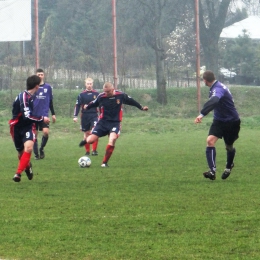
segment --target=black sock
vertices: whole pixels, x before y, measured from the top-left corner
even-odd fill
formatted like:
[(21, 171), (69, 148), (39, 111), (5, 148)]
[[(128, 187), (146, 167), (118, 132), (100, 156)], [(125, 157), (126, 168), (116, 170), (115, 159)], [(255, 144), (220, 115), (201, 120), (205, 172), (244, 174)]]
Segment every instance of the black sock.
[(232, 151), (227, 151), (227, 159), (226, 168), (229, 169), (230, 169), (232, 164), (233, 164), (234, 157), (235, 157), (236, 150), (234, 147)]
[(38, 151), (38, 142), (36, 138), (34, 144), (33, 149), (35, 156), (39, 156)]
[(43, 136), (42, 137), (42, 141), (40, 149), (43, 150), (43, 149), (46, 145), (48, 140), (48, 135), (47, 137)]

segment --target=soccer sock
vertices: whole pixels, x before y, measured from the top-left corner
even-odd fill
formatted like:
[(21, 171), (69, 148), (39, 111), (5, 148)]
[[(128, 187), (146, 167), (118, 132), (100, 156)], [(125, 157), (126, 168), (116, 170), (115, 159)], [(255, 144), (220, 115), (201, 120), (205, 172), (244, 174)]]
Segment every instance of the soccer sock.
[(91, 151), (90, 150), (90, 144), (86, 143), (85, 146), (86, 153), (87, 152)]
[(209, 168), (210, 168), (210, 170), (216, 171), (216, 166), (215, 162), (216, 156), (216, 151), (215, 147), (207, 147), (206, 150), (206, 156)]
[(107, 163), (111, 156), (114, 150), (115, 146), (107, 145), (106, 147), (106, 151), (105, 155), (103, 159), (103, 163)]
[(17, 173), (21, 174), (28, 166), (30, 162), (31, 154), (31, 153), (24, 152), (20, 159), (17, 170)]
[(37, 139), (35, 139), (34, 146), (33, 145), (33, 150), (35, 155), (38, 156), (38, 143)]
[(232, 164), (233, 164), (234, 157), (235, 157), (236, 150), (234, 147), (232, 151), (227, 151), (227, 159), (226, 168), (229, 169), (230, 169)]
[(42, 141), (40, 149), (43, 149), (46, 145), (48, 140), (48, 136), (42, 136)]
[(98, 144), (98, 140), (96, 141), (92, 144), (92, 151), (96, 151), (97, 149)]

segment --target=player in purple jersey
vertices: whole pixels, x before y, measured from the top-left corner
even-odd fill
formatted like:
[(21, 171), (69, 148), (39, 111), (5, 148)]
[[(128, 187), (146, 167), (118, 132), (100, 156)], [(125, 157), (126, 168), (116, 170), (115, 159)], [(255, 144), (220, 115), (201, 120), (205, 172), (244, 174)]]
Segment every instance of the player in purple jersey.
[[(56, 118), (54, 109), (53, 104), (53, 100), (52, 87), (48, 84), (44, 82), (44, 71), (40, 68), (36, 70), (36, 75), (40, 77), (41, 79), (40, 87), (39, 88), (35, 95), (34, 104), (34, 108), (35, 114), (43, 115), (47, 117), (49, 116), (49, 110), (51, 111), (52, 117), (52, 122), (54, 123), (56, 122)], [(43, 122), (41, 122), (36, 124), (36, 140), (34, 144), (34, 149), (35, 159), (42, 159), (45, 157), (44, 148), (46, 146), (49, 136), (49, 123), (47, 124)], [(43, 133), (40, 149), (38, 151), (38, 141), (37, 139), (38, 135), (38, 131), (42, 131)]]
[(43, 115), (35, 115), (33, 109), (33, 94), (38, 90), (41, 79), (38, 76), (34, 75), (29, 77), (28, 77), (26, 82), (27, 86), (27, 90), (23, 91), (18, 95), (13, 103), (12, 118), (9, 122), (10, 128), (10, 133), (14, 142), (15, 147), (18, 153), (19, 162), (16, 173), (12, 179), (16, 182), (20, 182), (22, 172), (25, 170), (27, 176), (30, 181), (33, 177), (32, 166), (30, 162), (31, 155), (33, 148), (33, 144), (35, 140), (35, 122), (43, 122), (47, 124), (50, 122), (49, 118)]
[(87, 139), (87, 143), (92, 143), (96, 141), (100, 137), (108, 135), (109, 137), (108, 145), (106, 146), (106, 150), (105, 155), (102, 162), (101, 167), (108, 167), (107, 163), (111, 156), (114, 150), (116, 141), (120, 134), (122, 117), (123, 116), (122, 105), (125, 104), (137, 107), (141, 110), (145, 111), (149, 110), (147, 106), (142, 107), (139, 103), (129, 96), (121, 91), (115, 90), (113, 84), (107, 81), (103, 86), (103, 91), (95, 100), (84, 106), (85, 109), (90, 109), (94, 107), (100, 107), (100, 113), (99, 120), (98, 122), (92, 131), (92, 133)]
[(228, 178), (235, 163), (233, 163), (236, 151), (233, 146), (234, 142), (238, 139), (239, 135), (240, 127), (240, 119), (237, 111), (234, 104), (233, 98), (229, 89), (223, 84), (215, 79), (213, 72), (209, 71), (205, 71), (203, 75), (203, 79), (205, 84), (210, 88), (209, 95), (209, 99), (204, 105), (199, 116), (195, 119), (195, 123), (201, 123), (203, 117), (207, 115), (210, 111), (214, 110), (213, 122), (210, 128), (207, 140), (206, 156), (209, 168), (209, 171), (203, 173), (204, 177), (214, 181), (216, 177), (216, 153), (215, 144), (219, 138), (223, 138), (227, 152), (227, 156), (226, 167), (222, 175), (222, 179)]
[[(84, 105), (85, 105), (96, 99), (99, 94), (97, 91), (93, 90), (93, 79), (91, 78), (86, 78), (85, 81), (85, 85), (86, 89), (78, 95), (76, 102), (76, 104), (74, 110), (74, 116), (73, 121), (77, 123), (77, 117), (79, 113), (79, 112), (81, 108), (81, 129), (84, 133), (83, 139), (80, 143), (79, 145), (80, 147), (85, 146), (86, 154), (87, 155), (91, 154), (90, 153), (90, 146), (91, 145), (86, 142), (87, 138), (91, 133), (91, 129), (95, 126), (98, 120), (98, 109), (96, 108), (92, 108), (88, 110), (84, 109)], [(92, 154), (93, 156), (98, 155), (97, 149), (98, 143), (98, 138), (92, 145)]]

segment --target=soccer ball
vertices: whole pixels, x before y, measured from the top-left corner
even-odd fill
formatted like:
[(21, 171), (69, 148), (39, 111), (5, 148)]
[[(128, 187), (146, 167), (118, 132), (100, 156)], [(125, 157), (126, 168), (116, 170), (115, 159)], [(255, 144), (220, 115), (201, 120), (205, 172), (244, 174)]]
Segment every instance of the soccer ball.
[(88, 167), (90, 167), (91, 163), (91, 161), (89, 157), (85, 156), (84, 156), (80, 158), (79, 158), (78, 162), (79, 166), (83, 168)]

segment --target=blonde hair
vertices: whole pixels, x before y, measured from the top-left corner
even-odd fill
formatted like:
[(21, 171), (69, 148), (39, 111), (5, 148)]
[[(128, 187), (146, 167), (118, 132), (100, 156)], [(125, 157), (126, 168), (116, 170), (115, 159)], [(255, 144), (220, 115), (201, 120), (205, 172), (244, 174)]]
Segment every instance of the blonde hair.
[(110, 88), (108, 89), (113, 88), (114, 88), (113, 84), (109, 82), (105, 82), (103, 86), (103, 88)]
[(85, 82), (89, 82), (93, 83), (93, 79), (89, 77), (85, 79)]

